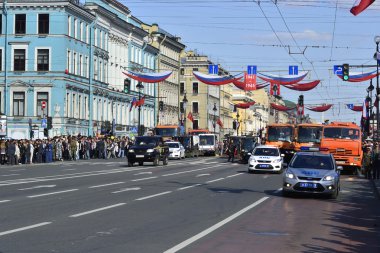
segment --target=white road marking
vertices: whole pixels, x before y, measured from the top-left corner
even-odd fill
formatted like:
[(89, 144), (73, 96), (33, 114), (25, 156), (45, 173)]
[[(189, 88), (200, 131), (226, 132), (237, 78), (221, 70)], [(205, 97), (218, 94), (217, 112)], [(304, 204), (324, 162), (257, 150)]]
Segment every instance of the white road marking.
[(139, 187), (133, 187), (135, 188), (130, 188), (120, 189), (122, 190), (111, 192), (114, 193), (119, 193), (129, 191), (134, 191), (142, 189)]
[(23, 171), (27, 169), (16, 169), (14, 170), (10, 170), (10, 172), (14, 172)]
[(266, 179), (270, 176), (266, 175), (265, 175), (261, 178)]
[(5, 175), (0, 175), (3, 177), (14, 176), (21, 175), (19, 174), (9, 174)]
[(203, 185), (201, 184), (196, 184), (189, 186), (176, 189), (178, 190), (184, 190), (199, 186)]
[(158, 178), (155, 176), (154, 177), (150, 177), (137, 179), (132, 180), (130, 180), (134, 182), (146, 180)]
[(209, 176), (211, 175), (207, 173), (205, 174), (200, 174), (196, 175), (196, 177)]
[(206, 180), (206, 184), (215, 182), (220, 181), (226, 179), (224, 178), (218, 178), (218, 179), (207, 181)]
[(152, 172), (141, 172), (133, 175), (136, 175), (134, 176), (139, 175), (148, 174), (152, 174)]
[(2, 232), (0, 232), (0, 236), (1, 236), (14, 233), (30, 229), (43, 226), (50, 224), (52, 223), (50, 222), (44, 222), (42, 223), (41, 223), (33, 225), (20, 228), (6, 231)]
[(281, 192), (282, 190), (282, 188), (277, 189), (274, 193), (276, 194)]
[(218, 165), (214, 166), (203, 168), (191, 170), (185, 171), (174, 173), (166, 174), (162, 175), (163, 177), (175, 175), (188, 173), (197, 171), (204, 170), (212, 168), (220, 167), (221, 166), (225, 166), (223, 165)]
[(236, 174), (227, 176), (227, 178), (230, 178), (238, 176), (243, 174), (244, 173), (240, 173)]
[(33, 198), (45, 196), (58, 194), (63, 193), (76, 191), (79, 189), (69, 189), (71, 190), (60, 191), (48, 193), (36, 195), (26, 196), (29, 198)]
[(73, 169), (75, 168), (71, 169), (63, 169), (63, 171), (71, 171), (76, 170), (78, 169)]
[(127, 203), (119, 203), (117, 204), (108, 206), (96, 209), (95, 209), (88, 211), (72, 215), (71, 215), (68, 217), (74, 218), (89, 214), (105, 210), (121, 206), (125, 205)]
[(98, 185), (87, 187), (91, 189), (92, 188), (98, 188), (108, 186), (120, 184), (124, 184), (126, 182), (114, 182), (116, 183), (112, 183), (106, 184)]
[(229, 222), (235, 219), (251, 209), (257, 206), (262, 203), (270, 197), (264, 197), (246, 207), (234, 214), (216, 224), (205, 230), (190, 238), (171, 248), (165, 251), (164, 253), (175, 253), (191, 244), (196, 241), (202, 238), (223, 226)]
[(57, 185), (38, 185), (40, 186), (29, 187), (31, 188), (27, 188), (17, 189), (21, 191), (25, 190), (28, 190), (42, 188), (52, 188), (56, 186)]
[(344, 190), (340, 190), (340, 193), (350, 193), (352, 191)]
[(171, 193), (173, 191), (167, 191), (165, 192), (164, 192), (148, 196), (137, 199), (135, 200), (143, 200), (159, 196)]
[(12, 200), (0, 200), (0, 203), (10, 202)]

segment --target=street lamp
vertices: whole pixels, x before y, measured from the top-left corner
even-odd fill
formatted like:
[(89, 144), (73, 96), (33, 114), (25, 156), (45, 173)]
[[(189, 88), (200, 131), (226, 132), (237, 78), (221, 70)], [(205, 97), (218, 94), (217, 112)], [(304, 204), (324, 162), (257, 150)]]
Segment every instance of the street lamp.
[[(140, 104), (139, 102), (138, 111), (138, 136), (141, 136), (142, 135), (141, 130), (140, 119), (141, 121), (141, 102)], [(145, 88), (144, 87), (141, 81), (139, 81), (137, 85), (136, 86), (137, 90), (138, 88), (138, 96), (139, 100), (138, 101), (140, 102), (141, 99), (141, 89)]]
[(368, 94), (370, 98), (371, 98), (369, 102), (370, 102), (369, 109), (370, 107), (369, 122), (371, 122), (371, 117), (372, 119), (372, 133), (373, 139), (375, 135), (374, 132), (374, 120), (372, 108), (372, 92), (374, 89), (374, 87), (372, 83), (372, 78), (370, 81), (370, 85), (367, 89)]
[(214, 130), (214, 134), (215, 134), (216, 124), (216, 114), (217, 108), (216, 107), (216, 103), (214, 103), (214, 106), (212, 110), (214, 111), (213, 126)]
[[(378, 75), (379, 69), (379, 63), (377, 59), (377, 55), (379, 52), (379, 50), (380, 36), (375, 36), (374, 41), (376, 44), (376, 59), (375, 57), (377, 69), (376, 82), (376, 97), (379, 102), (380, 89), (379, 86), (379, 73)], [(376, 139), (378, 139), (379, 123), (379, 106), (377, 106), (376, 111), (376, 130), (377, 134), (376, 135)]]
[(182, 102), (184, 117), (183, 116), (184, 120), (184, 124), (185, 134), (186, 132), (186, 120), (187, 122), (186, 113), (186, 108), (188, 101), (187, 97), (186, 96), (186, 92), (184, 92), (184, 96)]
[(237, 110), (236, 119), (237, 117), (237, 122), (236, 126), (237, 130), (237, 136), (239, 136), (239, 128), (240, 126), (239, 119), (240, 116)]

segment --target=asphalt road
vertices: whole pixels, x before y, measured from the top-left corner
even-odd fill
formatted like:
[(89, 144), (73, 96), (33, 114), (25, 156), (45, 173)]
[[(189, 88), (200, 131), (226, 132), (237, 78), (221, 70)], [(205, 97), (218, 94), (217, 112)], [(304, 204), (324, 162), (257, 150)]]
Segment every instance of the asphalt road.
[(150, 164), (129, 168), (124, 159), (79, 161), (27, 166), (0, 166), (0, 253), (41, 253), (50, 252), (83, 253), (91, 252), (106, 253), (195, 252), (373, 252), (380, 252), (380, 200), (374, 184), (367, 180), (353, 176), (342, 176), (341, 193), (337, 200), (310, 196), (301, 196), (286, 198), (281, 196), (282, 175), (272, 174), (250, 174), (246, 172), (247, 165), (227, 163), (224, 158), (203, 157), (178, 161), (169, 161), (169, 165), (155, 167)]

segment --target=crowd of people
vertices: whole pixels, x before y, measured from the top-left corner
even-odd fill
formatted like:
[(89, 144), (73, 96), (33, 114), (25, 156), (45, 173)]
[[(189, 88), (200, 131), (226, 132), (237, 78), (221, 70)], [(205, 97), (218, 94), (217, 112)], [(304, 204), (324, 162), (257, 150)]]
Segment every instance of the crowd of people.
[(380, 178), (380, 146), (378, 142), (372, 142), (371, 140), (367, 140), (364, 142), (363, 149), (364, 152), (362, 165), (363, 169), (363, 173), (365, 177), (365, 178), (379, 180)]
[(129, 146), (132, 145), (132, 139), (126, 137), (116, 138), (112, 136), (110, 137), (99, 137), (71, 136), (61, 136), (43, 140), (0, 140), (0, 165), (13, 165), (39, 163), (50, 163), (55, 161), (72, 160), (85, 160), (98, 158), (98, 159), (121, 158), (125, 157)]

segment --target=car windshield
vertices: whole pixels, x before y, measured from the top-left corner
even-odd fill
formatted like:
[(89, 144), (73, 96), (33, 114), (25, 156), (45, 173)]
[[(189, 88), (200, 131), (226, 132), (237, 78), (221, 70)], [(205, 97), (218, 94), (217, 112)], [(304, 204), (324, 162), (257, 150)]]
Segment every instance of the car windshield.
[(256, 148), (254, 154), (254, 156), (279, 156), (279, 151), (277, 149), (273, 148)]
[(154, 134), (163, 136), (168, 137), (176, 136), (178, 135), (178, 131), (177, 128), (156, 128), (155, 131), (156, 133)]
[(179, 148), (179, 144), (177, 143), (168, 143), (169, 148)]
[(157, 146), (158, 140), (157, 138), (147, 137), (137, 137), (135, 143), (136, 146), (143, 145), (150, 145)]
[(298, 142), (301, 143), (311, 142), (315, 143), (319, 143), (322, 129), (322, 127), (304, 127), (300, 126), (298, 130)]
[(333, 170), (334, 168), (332, 160), (329, 156), (301, 155), (297, 155), (290, 165), (292, 168), (301, 169), (308, 168), (312, 169), (327, 170)]
[(242, 139), (242, 149), (248, 150), (252, 150), (254, 147), (255, 141), (256, 140), (252, 138), (248, 138), (246, 139)]
[(214, 136), (200, 136), (200, 144), (203, 145), (214, 145)]
[(329, 138), (344, 139), (348, 139), (355, 140), (359, 139), (360, 135), (359, 130), (357, 129), (351, 128), (347, 128), (329, 127), (325, 127), (323, 134), (324, 138)]
[(291, 140), (293, 136), (293, 129), (290, 127), (269, 127), (268, 132), (268, 141), (286, 141), (290, 142), (293, 140)]

